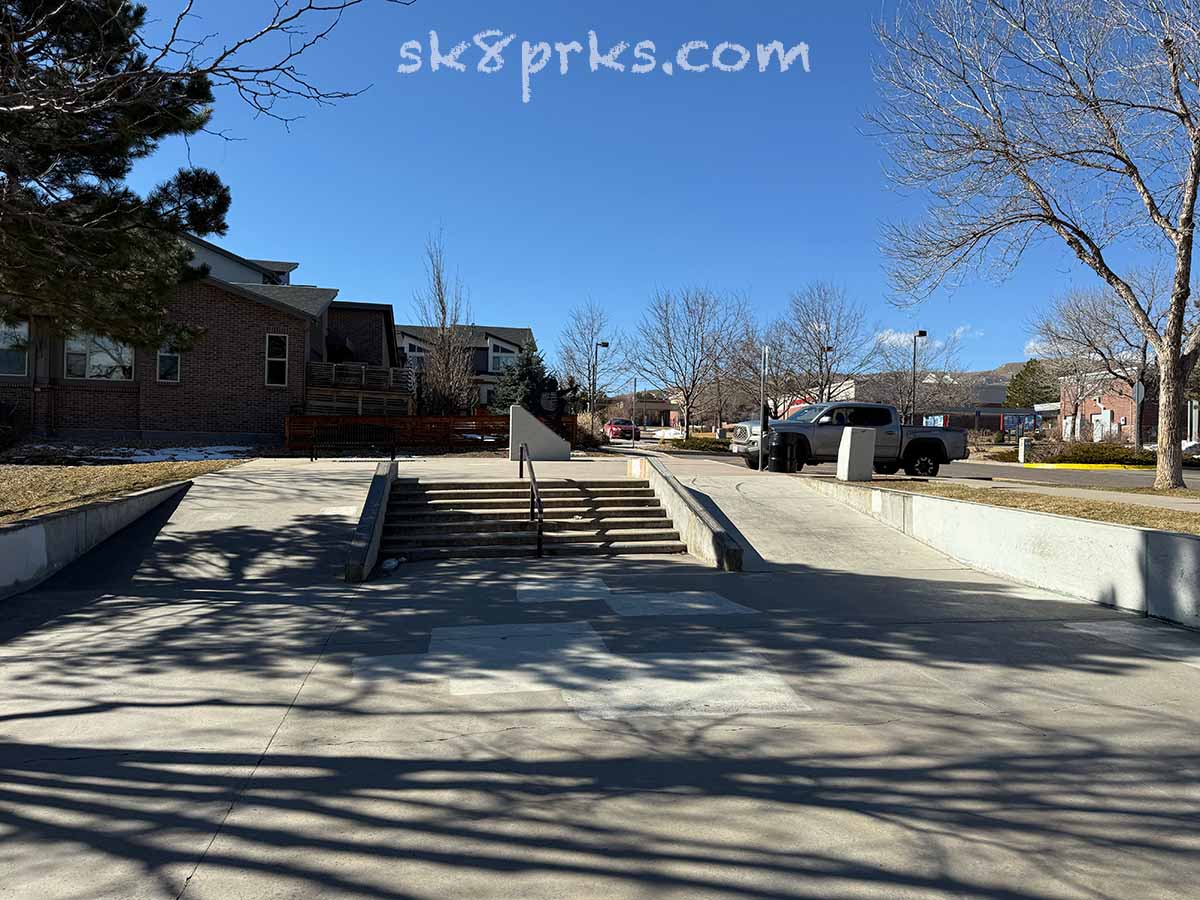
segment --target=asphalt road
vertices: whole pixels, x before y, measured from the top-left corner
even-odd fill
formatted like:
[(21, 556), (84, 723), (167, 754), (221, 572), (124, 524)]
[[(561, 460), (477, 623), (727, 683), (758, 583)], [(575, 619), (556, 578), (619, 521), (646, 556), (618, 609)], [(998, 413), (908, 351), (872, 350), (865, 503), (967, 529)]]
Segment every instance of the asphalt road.
[[(978, 462), (964, 462), (942, 467), (941, 475), (957, 478), (987, 478), (1026, 481), (1077, 487), (1151, 487), (1154, 480), (1153, 470), (1101, 470), (1031, 469), (1015, 465)], [(727, 454), (686, 454), (674, 458), (710, 460), (743, 470), (747, 468), (741, 457)], [(1189, 488), (1200, 488), (1200, 470), (1185, 470), (1185, 481)], [(832, 473), (835, 468), (833, 463), (806, 467), (805, 472)]]

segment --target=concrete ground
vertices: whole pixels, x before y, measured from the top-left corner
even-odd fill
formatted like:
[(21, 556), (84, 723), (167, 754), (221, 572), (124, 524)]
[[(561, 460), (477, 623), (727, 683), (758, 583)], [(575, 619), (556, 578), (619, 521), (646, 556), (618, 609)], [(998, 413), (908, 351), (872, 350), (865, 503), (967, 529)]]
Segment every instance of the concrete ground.
[(748, 545), (746, 573), (714, 573), (682, 557), (417, 563), (357, 588), (337, 581), (337, 570), (372, 464), (263, 461), (201, 478), (180, 502), (110, 542), (39, 589), (4, 605), (0, 653), (0, 898), (815, 898), (1191, 898), (1200, 877), (1200, 636), (1013, 585), (968, 569), (788, 480), (703, 460), (671, 461), (672, 468)]

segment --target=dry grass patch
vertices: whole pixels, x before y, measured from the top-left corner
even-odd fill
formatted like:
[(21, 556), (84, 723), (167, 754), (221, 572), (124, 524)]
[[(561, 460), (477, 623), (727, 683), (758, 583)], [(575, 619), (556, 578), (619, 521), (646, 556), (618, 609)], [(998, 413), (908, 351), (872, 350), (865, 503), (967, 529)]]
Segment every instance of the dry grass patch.
[(188, 479), (237, 465), (240, 461), (208, 460), (93, 466), (0, 465), (0, 523), (9, 523), (172, 482)]
[(1200, 535), (1200, 516), (1191, 512), (1114, 502), (1009, 490), (999, 490), (938, 482), (890, 482), (874, 486), (996, 506), (1048, 513), (1110, 523)]

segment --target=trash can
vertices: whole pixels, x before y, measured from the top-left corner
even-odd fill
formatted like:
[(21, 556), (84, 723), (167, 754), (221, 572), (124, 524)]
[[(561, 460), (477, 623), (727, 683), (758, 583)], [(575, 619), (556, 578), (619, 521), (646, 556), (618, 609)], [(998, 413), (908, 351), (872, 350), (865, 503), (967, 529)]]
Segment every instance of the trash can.
[(768, 448), (768, 468), (769, 472), (788, 473), (788, 467), (789, 435), (774, 431), (770, 433)]

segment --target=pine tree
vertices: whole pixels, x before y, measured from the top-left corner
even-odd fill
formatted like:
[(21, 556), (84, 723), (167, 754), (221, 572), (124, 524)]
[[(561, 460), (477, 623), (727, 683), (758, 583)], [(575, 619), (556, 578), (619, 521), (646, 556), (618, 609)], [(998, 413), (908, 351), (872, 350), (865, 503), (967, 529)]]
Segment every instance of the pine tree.
[[(152, 345), (167, 340), (186, 343), (187, 334), (165, 324), (164, 300), (181, 278), (193, 277), (180, 233), (223, 233), (231, 195), (214, 172), (186, 167), (142, 198), (124, 184), (135, 162), (150, 155), (164, 138), (197, 133), (208, 123), (213, 96), (208, 77), (161, 78), (139, 42), (138, 32), (145, 27), (146, 7), (121, 0), (77, 0), (67, 3), (38, 0), (12, 0), (0, 4), (0, 26), (7, 36), (1, 49), (0, 95), (7, 101), (0, 122), (0, 295), (5, 297), (0, 316), (43, 315), (61, 332), (83, 327), (133, 342)], [(18, 100), (37, 83), (40, 98), (55, 92), (61, 103), (23, 106)]]
[(518, 405), (538, 416), (550, 411), (543, 408), (542, 398), (545, 393), (557, 394), (558, 387), (557, 380), (547, 372), (544, 360), (535, 342), (531, 340), (521, 348), (514, 361), (504, 372), (497, 386), (495, 397), (491, 407), (493, 412), (505, 415), (511, 405)]
[(1060, 394), (1059, 383), (1040, 360), (1031, 359), (1013, 377), (1007, 388), (1006, 405), (1021, 408), (1031, 408), (1035, 404), (1058, 401)]

